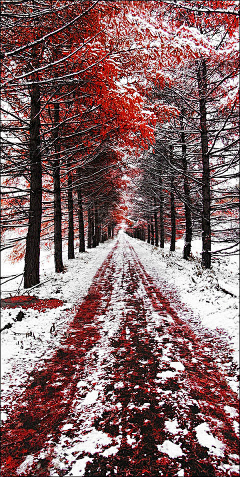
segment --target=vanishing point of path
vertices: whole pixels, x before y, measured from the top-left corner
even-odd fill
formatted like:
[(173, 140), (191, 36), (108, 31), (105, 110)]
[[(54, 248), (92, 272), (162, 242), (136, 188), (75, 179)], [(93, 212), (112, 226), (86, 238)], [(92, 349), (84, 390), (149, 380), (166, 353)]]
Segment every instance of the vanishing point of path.
[(132, 245), (124, 237), (118, 241), (97, 273), (88, 294), (82, 303), (60, 348), (44, 365), (35, 369), (29, 376), (29, 381), (2, 430), (2, 477), (27, 476), (81, 476), (85, 477), (106, 476), (128, 477), (149, 476), (153, 477), (238, 476), (237, 467), (238, 441), (234, 425), (238, 407), (237, 398), (214, 363), (211, 342), (207, 347), (186, 321), (181, 318), (144, 269)]

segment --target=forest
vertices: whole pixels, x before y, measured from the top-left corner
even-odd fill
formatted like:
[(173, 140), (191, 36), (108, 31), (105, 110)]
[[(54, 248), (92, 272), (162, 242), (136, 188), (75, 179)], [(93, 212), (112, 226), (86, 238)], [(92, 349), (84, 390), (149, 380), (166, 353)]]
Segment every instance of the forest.
[[(214, 258), (237, 253), (239, 244), (238, 212), (239, 198), (238, 173), (238, 153), (239, 110), (238, 81), (239, 67), (238, 0), (132, 0), (6, 0), (2, 3), (1, 56), (1, 145), (2, 155), (1, 214), (2, 250), (8, 250), (12, 263), (25, 257), (23, 284), (27, 290), (40, 282), (39, 261), (41, 247), (54, 251), (55, 272), (64, 272), (63, 247), (67, 243), (68, 259), (74, 259), (76, 249), (83, 252), (112, 237), (121, 227), (131, 236), (161, 248), (168, 247), (174, 252), (178, 238), (184, 238), (183, 259), (191, 258), (191, 243), (194, 237), (202, 237), (202, 267), (209, 269)], [(1, 277), (3, 284), (15, 277), (10, 275)]]

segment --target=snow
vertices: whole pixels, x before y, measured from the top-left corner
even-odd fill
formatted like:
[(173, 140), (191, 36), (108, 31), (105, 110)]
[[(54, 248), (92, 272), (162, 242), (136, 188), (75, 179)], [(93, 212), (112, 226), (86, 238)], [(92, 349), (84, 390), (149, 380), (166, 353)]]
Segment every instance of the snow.
[(177, 432), (181, 432), (181, 430), (178, 426), (178, 422), (175, 418), (174, 420), (171, 420), (165, 421), (165, 428), (166, 428), (168, 432), (175, 435), (179, 433)]
[[(123, 276), (127, 274), (129, 263), (124, 258), (123, 248), (118, 248), (116, 252), (113, 287), (109, 299), (107, 311), (103, 313), (104, 303), (96, 318), (99, 328), (100, 338), (86, 354), (84, 370), (77, 384), (78, 391), (72, 403), (71, 410), (62, 423), (61, 436), (58, 442), (49, 434), (44, 451), (47, 456), (49, 449), (54, 449), (53, 458), (53, 467), (50, 472), (51, 477), (61, 475), (62, 470), (66, 471), (65, 476), (83, 476), (88, 462), (92, 462), (95, 455), (99, 453), (106, 458), (117, 454), (122, 441), (121, 428), (117, 437), (113, 437), (95, 428), (94, 421), (106, 412), (121, 411), (122, 405), (119, 401), (114, 403), (105, 398), (106, 387), (109, 383), (108, 369), (114, 366), (116, 357), (112, 352), (112, 338), (119, 333), (123, 317), (135, 309), (131, 307), (126, 308), (127, 284), (123, 280)], [(77, 254), (76, 259), (67, 262), (66, 273), (56, 275), (53, 270), (53, 261), (47, 261), (46, 254), (42, 254), (41, 275), (42, 284), (34, 289), (34, 295), (40, 298), (55, 298), (64, 300), (63, 306), (40, 313), (36, 310), (24, 310), (23, 322), (13, 322), (21, 308), (3, 310), (3, 324), (11, 322), (13, 327), (2, 332), (2, 376), (3, 406), (2, 421), (7, 419), (9, 407), (15, 390), (22, 391), (27, 384), (29, 374), (36, 364), (40, 367), (45, 365), (45, 360), (50, 358), (59, 345), (76, 313), (77, 309), (86, 295), (96, 272), (116, 243), (116, 238), (84, 254)], [(233, 356), (237, 361), (238, 329), (238, 298), (227, 294), (217, 287), (220, 279), (222, 289), (227, 289), (235, 295), (237, 280), (237, 263), (233, 259), (214, 262), (211, 270), (201, 270), (199, 241), (193, 242), (193, 259), (185, 262), (181, 255), (182, 241), (178, 243), (176, 253), (170, 253), (134, 239), (126, 238), (133, 246), (146, 270), (160, 289), (170, 298), (174, 295), (175, 310), (201, 334), (204, 330), (210, 330), (229, 344)], [(178, 356), (170, 353), (172, 344), (167, 342), (170, 335), (166, 332), (157, 336), (155, 329), (160, 326), (163, 320), (171, 326), (174, 320), (169, 314), (155, 311), (143, 284), (139, 283), (138, 300), (142, 299), (147, 309), (147, 332), (160, 344), (166, 340), (161, 358), (163, 366), (157, 374), (156, 381), (159, 388), (159, 405), (164, 404), (173, 391), (161, 389), (161, 385), (168, 379), (183, 379), (185, 375), (185, 367)], [(181, 416), (177, 419), (169, 419), (166, 415), (164, 425), (167, 439), (157, 446), (159, 452), (173, 459), (182, 458), (183, 452), (180, 442), (184, 442), (188, 429), (181, 427)], [(195, 426), (196, 437), (200, 445), (207, 448), (210, 454), (218, 458), (224, 456), (224, 444), (213, 435), (207, 421)], [(25, 460), (18, 468), (19, 476), (30, 471), (37, 455), (28, 455)], [(237, 412), (226, 401), (224, 409), (233, 420), (233, 427), (237, 433)], [(114, 390), (121, 390), (126, 385), (120, 378), (114, 385)], [(126, 442), (134, 447), (136, 443), (135, 435), (129, 434)], [(125, 338), (131, 346), (131, 337), (130, 328), (125, 326)], [(137, 407), (139, 412), (150, 409), (149, 401)], [(135, 409), (135, 404), (129, 401), (128, 410)], [(234, 376), (230, 384), (236, 390), (236, 381)], [(184, 476), (184, 470), (180, 468), (177, 475)], [(138, 364), (143, 366), (148, 362), (143, 359)], [(203, 339), (203, 349), (207, 352), (208, 348)], [(49, 332), (53, 324), (56, 331)], [(227, 463), (222, 470), (227, 472)], [(119, 354), (125, 350), (119, 347)], [(120, 233), (120, 241), (125, 237)], [(72, 432), (71, 440), (67, 435)], [(220, 358), (219, 367), (223, 363)], [(139, 384), (133, 388), (138, 390)], [(199, 362), (193, 358), (192, 362)], [(182, 395), (183, 400), (188, 398)]]
[[(44, 366), (44, 360), (49, 359), (59, 346), (62, 339), (66, 336), (69, 325), (75, 316), (76, 310), (87, 293), (95, 274), (116, 242), (116, 239), (99, 245), (98, 249), (90, 249), (85, 254), (76, 253), (76, 259), (66, 261), (66, 251), (64, 255), (64, 263), (68, 263), (66, 273), (56, 274), (54, 270), (54, 262), (53, 257), (49, 255), (49, 251), (43, 250), (41, 254), (41, 266), (40, 285), (29, 292), (22, 288), (16, 293), (16, 286), (19, 287), (19, 281), (8, 282), (2, 289), (2, 297), (17, 294), (29, 294), (42, 299), (54, 298), (65, 301), (64, 305), (55, 309), (49, 309), (43, 312), (29, 308), (25, 309), (20, 307), (13, 309), (1, 309), (1, 327), (10, 322), (13, 325), (11, 329), (5, 330), (1, 333), (1, 349), (2, 353), (1, 362), (2, 406), (4, 410), (1, 415), (1, 420), (6, 420), (8, 415), (6, 410), (9, 406), (14, 392), (23, 387), (28, 379), (28, 375), (37, 363)], [(11, 274), (23, 272), (23, 261), (10, 265), (6, 254), (3, 254), (2, 269), (2, 276), (9, 275), (9, 267), (11, 267)], [(21, 323), (14, 321), (20, 310), (25, 314)], [(53, 324), (56, 331), (49, 332)]]
[(182, 456), (182, 450), (180, 446), (168, 440), (165, 440), (162, 445), (159, 445), (157, 446), (159, 451), (166, 454), (170, 457), (173, 458), (177, 458)]
[(220, 440), (213, 436), (207, 423), (203, 423), (199, 425), (195, 428), (195, 429), (198, 441), (203, 447), (207, 447), (211, 453), (215, 454), (216, 456), (223, 457), (224, 453), (224, 445)]
[(161, 373), (159, 373), (157, 374), (157, 378), (164, 379), (166, 379), (174, 377), (176, 374), (175, 372), (169, 371), (165, 371)]
[(185, 369), (184, 365), (180, 362), (170, 362), (170, 366), (175, 368), (178, 371), (184, 371)]
[(88, 406), (96, 402), (98, 398), (99, 393), (97, 392), (99, 391), (94, 390), (90, 392), (89, 392), (85, 398), (82, 403), (82, 406)]
[(28, 470), (32, 466), (33, 462), (33, 457), (32, 455), (28, 455), (22, 464), (18, 467), (17, 472), (20, 476)]
[[(75, 476), (77, 476), (76, 475), (80, 477), (84, 475), (85, 470), (87, 462), (91, 462), (92, 460), (92, 459), (88, 457), (83, 457), (85, 458), (80, 459), (74, 464), (72, 468), (72, 472), (69, 474), (67, 475)], [(60, 474), (55, 474), (58, 475)]]
[[(155, 282), (165, 296), (174, 297), (179, 300), (179, 307), (175, 307), (177, 312), (181, 311), (182, 316), (189, 320), (194, 320), (194, 324), (218, 335), (220, 339), (227, 340), (234, 362), (239, 365), (239, 288), (238, 275), (239, 269), (238, 256), (222, 257), (218, 260), (214, 260), (211, 269), (203, 269), (201, 265), (201, 240), (193, 240), (192, 247), (192, 258), (187, 261), (182, 258), (182, 252), (184, 243), (182, 239), (177, 241), (175, 252), (170, 252), (168, 243), (164, 250), (136, 239), (129, 237), (129, 241), (134, 247), (147, 272), (153, 277)], [(236, 393), (238, 389), (236, 381), (232, 379), (229, 383)], [(181, 307), (184, 303), (188, 309), (189, 313)]]

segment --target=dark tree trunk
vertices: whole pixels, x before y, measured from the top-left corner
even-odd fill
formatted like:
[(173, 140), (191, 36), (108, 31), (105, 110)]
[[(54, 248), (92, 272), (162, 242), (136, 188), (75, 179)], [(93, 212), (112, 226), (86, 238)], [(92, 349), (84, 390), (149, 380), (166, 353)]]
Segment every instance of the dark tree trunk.
[(158, 247), (159, 243), (158, 225), (157, 208), (157, 204), (155, 196), (154, 198), (154, 214), (155, 230), (155, 246)]
[(148, 232), (147, 243), (151, 244), (150, 243), (151, 239), (150, 238), (151, 230), (150, 226), (150, 222), (148, 222)]
[[(75, 258), (74, 251), (74, 226), (73, 207), (73, 200), (72, 179), (72, 175), (70, 170), (68, 173), (68, 259), (73, 259)], [(70, 163), (68, 163), (68, 167), (70, 168)]]
[(160, 190), (159, 196), (160, 202), (160, 248), (164, 248), (164, 207), (164, 198), (163, 189), (162, 172), (162, 168), (160, 168), (159, 182)]
[(153, 218), (151, 215), (151, 245), (154, 245), (154, 227)]
[(190, 190), (188, 176), (188, 172), (187, 151), (185, 138), (184, 127), (183, 116), (180, 117), (181, 127), (181, 134), (182, 156), (182, 160), (184, 179), (184, 195), (185, 217), (186, 227), (185, 242), (184, 246), (183, 255), (184, 259), (188, 259), (190, 255), (191, 250), (192, 234), (192, 224), (191, 203)]
[(88, 248), (92, 248), (92, 234), (93, 226), (92, 221), (93, 223), (92, 213), (92, 209), (89, 205), (88, 212)]
[(202, 220), (202, 265), (206, 268), (211, 268), (211, 232), (210, 209), (210, 170), (209, 165), (208, 142), (207, 113), (206, 109), (207, 87), (207, 80), (206, 61), (202, 58), (198, 65), (197, 74), (199, 94), (200, 118), (201, 137), (202, 159), (202, 197), (203, 201)]
[(105, 239), (104, 238), (104, 234), (105, 236), (103, 228), (102, 223), (100, 225), (100, 243), (104, 243)]
[(111, 234), (112, 230), (111, 229), (111, 225), (108, 225), (108, 238), (111, 238)]
[(30, 169), (31, 173), (30, 184), (30, 204), (28, 228), (26, 243), (25, 265), (24, 272), (24, 287), (29, 288), (39, 283), (40, 253), (40, 237), (41, 227), (42, 205), (42, 167), (41, 160), (40, 137), (40, 89), (38, 83), (33, 83), (31, 87), (30, 98), (31, 96), (30, 136), (30, 142), (29, 146), (30, 150)]
[(114, 224), (112, 224), (112, 238), (114, 238)]
[[(176, 233), (176, 216), (175, 203), (174, 184), (174, 177), (172, 167), (170, 172), (171, 176), (171, 224), (171, 236), (170, 251), (175, 251)], [(171, 145), (170, 147), (170, 164), (172, 164), (173, 160), (173, 149)]]
[(99, 216), (99, 212), (97, 204), (95, 204), (95, 232), (96, 246), (98, 246), (100, 242), (100, 229)]
[(79, 181), (77, 190), (78, 202), (78, 215), (79, 235), (79, 252), (85, 252), (85, 245), (84, 226), (83, 207), (82, 199), (81, 182), (80, 184), (81, 178), (81, 173), (79, 169), (78, 171), (78, 181)]
[(64, 268), (63, 266), (62, 253), (62, 221), (61, 198), (60, 171), (60, 154), (59, 131), (59, 103), (55, 102), (54, 105), (54, 134), (53, 132), (55, 151), (55, 155), (53, 171), (54, 193), (54, 248), (55, 270), (58, 273), (63, 272)]
[(92, 248), (95, 248), (96, 246), (96, 225), (95, 218), (96, 220), (95, 213), (95, 204), (93, 204), (92, 211), (92, 223), (91, 221), (92, 228)]

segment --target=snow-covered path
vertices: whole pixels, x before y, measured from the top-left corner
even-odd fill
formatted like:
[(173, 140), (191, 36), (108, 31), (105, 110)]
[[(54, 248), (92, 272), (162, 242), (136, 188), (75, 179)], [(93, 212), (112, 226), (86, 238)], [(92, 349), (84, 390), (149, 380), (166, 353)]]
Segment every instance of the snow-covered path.
[(113, 476), (167, 476), (238, 476), (237, 398), (214, 362), (216, 342), (200, 340), (198, 335), (157, 287), (152, 278), (145, 270), (131, 242), (122, 235), (100, 268), (68, 331), (59, 348), (45, 364), (31, 372), (29, 382), (12, 414), (3, 427), (2, 452), (2, 476)]

